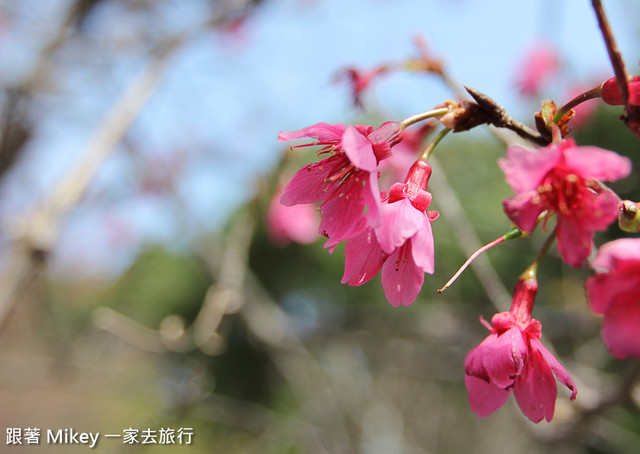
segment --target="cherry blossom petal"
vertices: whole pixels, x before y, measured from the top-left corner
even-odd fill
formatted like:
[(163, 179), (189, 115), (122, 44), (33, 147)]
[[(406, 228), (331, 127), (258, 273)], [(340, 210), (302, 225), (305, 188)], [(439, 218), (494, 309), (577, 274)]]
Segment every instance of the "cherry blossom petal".
[(640, 337), (638, 328), (640, 325), (640, 303), (637, 299), (634, 304), (617, 304), (611, 305), (605, 314), (603, 322), (602, 331), (603, 340), (613, 355), (620, 359), (630, 357), (640, 357)]
[(576, 225), (568, 219), (559, 215), (557, 227), (557, 249), (563, 260), (568, 264), (577, 268), (583, 266), (584, 262), (590, 254), (593, 247), (593, 231), (587, 230), (584, 225)]
[(540, 204), (533, 203), (534, 198), (538, 195), (537, 191), (529, 191), (522, 194), (517, 194), (507, 199), (503, 200), (503, 208), (508, 218), (520, 229), (529, 233), (536, 227), (539, 215), (544, 211), (544, 207)]
[(617, 208), (620, 201), (619, 197), (612, 191), (608, 189), (603, 189), (596, 197), (586, 215), (577, 221), (588, 225), (591, 231), (605, 231), (611, 223), (617, 219), (618, 208)]
[(555, 357), (538, 339), (531, 339), (531, 346), (535, 349), (539, 351), (543, 359), (553, 372), (558, 380), (561, 382), (572, 392), (570, 398), (572, 400), (576, 399), (577, 392), (576, 385), (566, 370)]
[(435, 249), (430, 217), (425, 213), (423, 216), (423, 221), (422, 226), (411, 240), (412, 242), (412, 257), (417, 266), (421, 267), (425, 273), (433, 274), (435, 269)]
[(603, 181), (614, 181), (625, 177), (629, 175), (631, 171), (631, 161), (626, 157), (620, 155), (614, 152), (593, 146), (575, 146), (564, 149), (565, 164), (586, 178), (594, 178)]
[(314, 206), (307, 204), (303, 204), (292, 206), (286, 206), (280, 203), (279, 193), (272, 200), (269, 207), (266, 218), (266, 223), (267, 231), (272, 242), (280, 246), (285, 246), (292, 241), (302, 244), (308, 244), (312, 243), (318, 239), (318, 227), (319, 219), (318, 214)]
[(382, 203), (380, 193), (377, 174), (376, 172), (370, 173), (367, 181), (361, 193), (361, 195), (367, 207), (366, 217), (369, 226), (376, 228), (382, 223), (381, 207)]
[(551, 369), (538, 350), (533, 349), (529, 355), (522, 374), (518, 378), (515, 383), (514, 392), (516, 400), (523, 413), (532, 421), (537, 423), (546, 418), (549, 422), (553, 417), (557, 392), (557, 388), (554, 376)]
[(377, 168), (377, 161), (373, 149), (371, 141), (352, 126), (349, 125), (346, 129), (342, 137), (342, 148), (352, 164), (362, 170), (369, 172), (375, 172)]
[(326, 199), (328, 195), (332, 183), (326, 181), (327, 177), (337, 171), (343, 164), (346, 161), (336, 156), (332, 156), (315, 163), (306, 165), (300, 169), (288, 183), (285, 188), (281, 199), (281, 203), (287, 206), (292, 206), (297, 204), (312, 203), (318, 202)]
[[(493, 333), (488, 336), (476, 347), (471, 350), (467, 355), (465, 359), (465, 374), (479, 378), (489, 383), (490, 378), (484, 365), (483, 358), (489, 345), (489, 347), (496, 342), (497, 334)], [(485, 320), (481, 318), (481, 321), (488, 324)], [(487, 328), (492, 329), (489, 324)]]
[[(588, 278), (585, 285), (590, 308), (594, 312), (600, 314), (604, 314), (619, 292), (617, 284), (623, 284), (627, 281), (617, 279), (611, 276), (607, 273), (600, 273)], [(631, 283), (635, 286), (637, 282)]]
[(287, 141), (305, 137), (314, 138), (321, 142), (330, 141), (340, 141), (345, 130), (345, 126), (342, 124), (336, 124), (318, 123), (313, 125), (296, 131), (286, 132), (280, 132), (278, 137), (279, 141)]
[(629, 92), (629, 96), (628, 101), (630, 105), (635, 106), (640, 106), (640, 76), (635, 76), (632, 81), (628, 83)]
[(422, 287), (424, 280), (424, 271), (419, 267), (410, 259), (411, 255), (411, 243), (409, 240), (405, 246), (398, 249), (387, 258), (382, 268), (381, 280), (384, 293), (388, 301), (395, 307), (402, 305), (407, 306), (414, 302)]
[(502, 158), (498, 160), (498, 164), (505, 174), (506, 180), (516, 194), (527, 192), (537, 189), (544, 176), (558, 163), (561, 157), (561, 151), (556, 147), (550, 147), (536, 151), (530, 151), (524, 148), (516, 146), (512, 146), (507, 149), (506, 154), (506, 159)]
[(465, 377), (465, 384), (468, 391), (470, 406), (473, 411), (480, 417), (487, 417), (501, 407), (506, 401), (509, 395), (509, 391), (498, 387), (481, 379), (467, 375)]
[(514, 384), (514, 379), (521, 373), (524, 362), (524, 358), (527, 352), (527, 348), (523, 338), (521, 330), (517, 327), (513, 327), (497, 337), (493, 342), (486, 344), (483, 358), (483, 362), (492, 383), (501, 388), (506, 388)]
[(341, 197), (333, 197), (325, 201), (321, 206), (321, 215), (320, 232), (329, 238), (324, 246), (326, 248), (330, 248), (347, 239), (355, 236), (365, 226), (361, 221), (364, 214), (365, 203), (360, 196), (355, 196), (346, 201)]
[(609, 271), (626, 262), (640, 262), (640, 238), (624, 238), (609, 242), (600, 247), (595, 258), (591, 263), (591, 267), (597, 270)]
[(375, 231), (380, 245), (384, 251), (390, 254), (396, 249), (403, 245), (407, 240), (417, 233), (423, 225), (424, 214), (415, 209), (408, 198), (404, 198), (399, 201), (382, 205), (382, 223)]
[(359, 235), (346, 241), (345, 250), (345, 270), (341, 283), (347, 283), (351, 286), (358, 286), (367, 282), (375, 276), (382, 266), (388, 255), (386, 255), (378, 243), (373, 229), (368, 228)]

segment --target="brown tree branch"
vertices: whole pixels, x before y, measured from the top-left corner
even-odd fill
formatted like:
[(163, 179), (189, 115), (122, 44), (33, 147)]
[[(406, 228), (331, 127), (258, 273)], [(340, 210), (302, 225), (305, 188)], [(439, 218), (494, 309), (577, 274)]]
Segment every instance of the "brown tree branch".
[(0, 279), (0, 330), (11, 308), (27, 282), (36, 274), (43, 257), (47, 254), (57, 238), (63, 217), (74, 207), (83, 196), (97, 171), (114, 147), (121, 139), (147, 102), (157, 85), (163, 72), (171, 48), (158, 53), (122, 95), (95, 131), (76, 165), (68, 171), (46, 201), (34, 207), (20, 218), (11, 233), (14, 239), (7, 264), (8, 271)]
[(626, 70), (625, 65), (619, 50), (612, 31), (600, 0), (592, 0), (592, 5), (595, 11), (599, 26), (604, 39), (607, 51), (614, 70), (617, 85), (626, 106), (628, 103), (628, 88), (627, 84), (630, 78)]

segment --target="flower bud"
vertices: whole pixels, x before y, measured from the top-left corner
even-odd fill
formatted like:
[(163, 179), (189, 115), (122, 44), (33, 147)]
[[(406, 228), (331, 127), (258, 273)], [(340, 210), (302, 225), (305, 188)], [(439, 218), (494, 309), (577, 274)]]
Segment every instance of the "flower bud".
[[(601, 97), (604, 102), (610, 105), (624, 105), (625, 101), (623, 100), (615, 77), (603, 82), (601, 89)], [(634, 76), (628, 84), (627, 83), (629, 98), (628, 100), (630, 105), (640, 105), (640, 76)]]
[(633, 202), (629, 200), (624, 200), (618, 203), (618, 223), (619, 227), (622, 231), (634, 233), (640, 231), (640, 203)]

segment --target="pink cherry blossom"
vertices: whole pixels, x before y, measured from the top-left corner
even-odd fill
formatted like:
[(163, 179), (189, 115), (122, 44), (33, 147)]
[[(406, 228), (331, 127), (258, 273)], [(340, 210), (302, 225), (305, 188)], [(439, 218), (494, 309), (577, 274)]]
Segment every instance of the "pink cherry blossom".
[(409, 305), (414, 302), (423, 285), (425, 273), (434, 273), (434, 245), (431, 222), (439, 216), (437, 212), (427, 210), (432, 198), (431, 194), (426, 191), (431, 168), (426, 161), (419, 160), (412, 167), (404, 183), (397, 183), (392, 186), (389, 197), (381, 204), (382, 222), (377, 228), (368, 227), (357, 236), (346, 241), (345, 252), (345, 271), (341, 282), (354, 286), (365, 284), (382, 269), (381, 279), (384, 293), (388, 301), (394, 306)]
[(631, 168), (630, 160), (613, 152), (592, 146), (577, 146), (573, 140), (567, 139), (559, 144), (553, 144), (534, 152), (515, 146), (507, 149), (507, 158), (498, 160), (507, 181), (516, 194), (503, 201), (504, 213), (522, 230), (529, 233), (536, 227), (539, 216), (544, 212), (557, 214), (557, 249), (564, 261), (575, 267), (581, 267), (593, 248), (593, 232), (605, 230), (617, 217), (617, 207), (619, 200), (616, 194), (599, 183), (599, 181), (614, 181), (629, 175)]
[[(321, 216), (320, 233), (329, 238), (324, 247), (332, 248), (340, 242), (355, 235), (367, 225), (376, 226), (381, 222), (380, 208), (381, 200), (378, 184), (378, 162), (391, 156), (391, 147), (401, 139), (402, 132), (399, 123), (388, 122), (375, 129), (370, 126), (355, 125), (357, 126), (332, 125), (321, 123), (293, 132), (280, 132), (279, 140), (286, 141), (305, 137), (315, 139), (313, 143), (295, 146), (300, 147), (313, 145), (321, 146), (318, 156), (329, 154), (329, 156), (318, 162), (307, 165), (297, 172), (285, 188), (280, 202), (287, 206), (309, 203), (321, 202)], [(364, 215), (368, 223), (362, 225), (360, 221)]]
[(319, 238), (318, 231), (319, 217), (317, 211), (312, 205), (304, 204), (292, 206), (286, 206), (280, 203), (280, 199), (283, 191), (279, 190), (271, 201), (266, 216), (266, 222), (267, 232), (272, 243), (278, 246), (287, 246), (291, 241), (302, 244), (309, 244), (314, 242)]
[(640, 332), (638, 328), (640, 324), (640, 238), (624, 238), (607, 243), (601, 247), (591, 265), (598, 272), (586, 281), (587, 295), (591, 309), (596, 313), (604, 315), (602, 330), (603, 340), (613, 355), (618, 358), (635, 357), (640, 357)]
[(540, 92), (542, 85), (548, 81), (559, 68), (560, 64), (556, 50), (549, 44), (545, 42), (539, 42), (525, 53), (524, 57), (519, 66), (515, 84), (523, 95), (534, 96)]
[(498, 313), (493, 316), (491, 325), (482, 320), (491, 333), (483, 342), (469, 352), (465, 360), (465, 383), (468, 391), (471, 409), (481, 417), (487, 417), (503, 405), (512, 391), (521, 410), (532, 422), (538, 422), (545, 418), (548, 422), (553, 418), (557, 391), (554, 375), (568, 388), (572, 391), (570, 399), (575, 399), (577, 391), (574, 383), (569, 374), (552, 354), (540, 343), (541, 331), (541, 322), (531, 318), (531, 311), (538, 286), (536, 280), (528, 278), (519, 280), (515, 288), (512, 305), (509, 312)]

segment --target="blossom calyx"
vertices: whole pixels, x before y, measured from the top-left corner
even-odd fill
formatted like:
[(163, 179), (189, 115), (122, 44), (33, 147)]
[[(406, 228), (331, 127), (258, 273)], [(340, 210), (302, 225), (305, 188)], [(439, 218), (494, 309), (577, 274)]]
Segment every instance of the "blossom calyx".
[(490, 123), (491, 117), (479, 104), (465, 100), (461, 102), (453, 101), (447, 101), (443, 104), (436, 107), (447, 107), (450, 111), (437, 119), (447, 128), (455, 132), (467, 131), (482, 124)]
[(431, 166), (425, 160), (418, 160), (411, 167), (406, 178), (405, 183), (395, 183), (391, 188), (389, 194), (389, 203), (393, 203), (405, 198), (409, 199), (414, 207), (421, 212), (426, 212), (432, 198), (431, 194), (427, 192), (428, 182), (432, 172)]
[(403, 129), (399, 122), (392, 121), (387, 121), (377, 128), (371, 131), (366, 137), (371, 141), (373, 150), (378, 162), (383, 160), (391, 156), (391, 148), (393, 147), (401, 141), (403, 137)]

